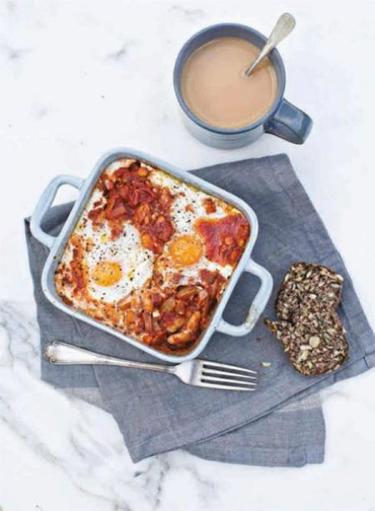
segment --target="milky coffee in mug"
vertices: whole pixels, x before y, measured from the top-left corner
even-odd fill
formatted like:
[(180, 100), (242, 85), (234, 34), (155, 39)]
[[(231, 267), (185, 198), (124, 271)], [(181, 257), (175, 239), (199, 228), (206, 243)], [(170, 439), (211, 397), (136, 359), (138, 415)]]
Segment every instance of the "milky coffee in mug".
[(235, 149), (253, 142), (264, 133), (269, 133), (293, 143), (302, 144), (307, 138), (312, 128), (312, 120), (307, 114), (284, 98), (286, 78), (285, 68), (280, 54), (276, 48), (271, 51), (267, 60), (248, 77), (243, 76), (244, 71), (260, 52), (267, 40), (265, 36), (249, 26), (233, 23), (220, 23), (202, 29), (185, 42), (177, 56), (173, 74), (173, 84), (177, 100), (181, 108), (183, 121), (186, 127), (192, 135), (205, 144), (222, 149)]
[(183, 98), (190, 109), (196, 116), (210, 126), (228, 129), (234, 129), (243, 127), (253, 123), (264, 116), (271, 108), (277, 95), (278, 87), (276, 72), (268, 57), (258, 66), (249, 77), (244, 74), (245, 69), (253, 62), (259, 53), (259, 48), (247, 40), (237, 37), (219, 37), (208, 42), (199, 47), (188, 57), (182, 70), (181, 79), (181, 90)]

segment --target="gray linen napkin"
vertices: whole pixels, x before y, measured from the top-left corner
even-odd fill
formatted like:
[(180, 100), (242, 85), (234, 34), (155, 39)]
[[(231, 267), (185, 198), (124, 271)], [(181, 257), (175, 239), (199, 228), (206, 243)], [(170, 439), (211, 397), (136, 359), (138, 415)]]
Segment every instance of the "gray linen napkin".
[[(257, 368), (260, 372), (259, 388), (253, 393), (237, 393), (199, 389), (183, 385), (176, 379), (167, 375), (110, 367), (54, 367), (42, 360), (42, 379), (66, 389), (75, 389), (77, 394), (104, 407), (112, 413), (118, 424), (133, 460), (138, 461), (148, 456), (178, 448), (183, 448), (201, 457), (230, 462), (273, 466), (280, 465), (297, 466), (324, 460), (324, 421), (318, 401), (310, 395), (336, 381), (358, 374), (375, 365), (375, 337), (368, 324), (342, 260), (285, 155), (222, 164), (195, 171), (200, 176), (236, 194), (252, 205), (258, 216), (260, 229), (253, 257), (270, 270), (275, 280), (274, 294), (264, 314), (272, 317), (274, 297), (283, 275), (291, 263), (301, 260), (326, 264), (345, 276), (343, 303), (339, 310), (350, 340), (350, 358), (342, 369), (333, 374), (310, 378), (298, 374), (290, 365), (279, 344), (260, 321), (250, 335), (238, 339), (216, 333), (203, 354), (205, 358)], [(26, 234), (37, 305), (42, 347), (55, 338), (116, 356), (137, 360), (154, 360), (150, 356), (59, 311), (45, 299), (40, 286), (40, 274), (48, 251), (31, 236), (27, 221)], [(244, 275), (236, 288), (224, 315), (227, 320), (238, 324), (244, 317), (257, 287), (256, 279)], [(47, 231), (57, 234), (72, 205), (64, 205), (50, 210), (44, 226)], [(261, 362), (272, 362), (270, 367), (264, 368)]]

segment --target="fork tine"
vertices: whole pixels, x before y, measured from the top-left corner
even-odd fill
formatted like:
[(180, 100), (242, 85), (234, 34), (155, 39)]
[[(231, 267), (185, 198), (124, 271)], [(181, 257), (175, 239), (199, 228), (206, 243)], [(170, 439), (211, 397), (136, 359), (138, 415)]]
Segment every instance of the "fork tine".
[(257, 371), (252, 370), (238, 366), (234, 365), (230, 365), (217, 362), (214, 362), (202, 360), (202, 364), (208, 368), (216, 368), (231, 369), (233, 370), (245, 372), (251, 374), (257, 374)]
[[(215, 375), (230, 376), (234, 376), (239, 378), (256, 380), (258, 378), (254, 375), (237, 373), (234, 372), (224, 371), (220, 369), (209, 369), (203, 368), (202, 370), (202, 374)], [(238, 380), (241, 381), (243, 380)]]
[(243, 386), (255, 386), (258, 384), (255, 382), (250, 382), (233, 378), (223, 378), (212, 376), (201, 375), (200, 380), (203, 382), (225, 383), (237, 384)]
[(199, 386), (209, 388), (224, 390), (248, 391), (256, 391), (255, 387), (231, 386), (232, 385), (218, 384), (205, 382), (201, 382), (197, 385)]

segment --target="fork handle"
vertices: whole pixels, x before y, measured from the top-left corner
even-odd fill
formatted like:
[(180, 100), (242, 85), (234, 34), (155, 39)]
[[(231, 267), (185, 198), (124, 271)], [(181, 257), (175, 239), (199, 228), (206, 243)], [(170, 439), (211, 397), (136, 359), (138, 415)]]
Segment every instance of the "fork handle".
[(149, 370), (160, 372), (173, 373), (174, 366), (130, 361), (119, 358), (104, 355), (59, 341), (53, 341), (52, 343), (48, 344), (45, 350), (44, 355), (48, 362), (59, 365), (91, 364), (100, 365), (108, 365)]

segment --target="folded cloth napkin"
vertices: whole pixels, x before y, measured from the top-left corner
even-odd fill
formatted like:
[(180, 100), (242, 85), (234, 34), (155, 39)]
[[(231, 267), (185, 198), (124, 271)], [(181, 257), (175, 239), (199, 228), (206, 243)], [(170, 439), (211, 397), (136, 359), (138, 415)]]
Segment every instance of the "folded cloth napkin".
[[(184, 385), (174, 377), (158, 373), (103, 366), (53, 366), (42, 360), (42, 378), (57, 386), (72, 390), (88, 400), (99, 404), (112, 413), (119, 426), (132, 459), (137, 461), (154, 454), (181, 448), (204, 458), (244, 464), (300, 466), (306, 463), (321, 462), (324, 456), (324, 422), (319, 403), (312, 394), (336, 381), (356, 375), (375, 365), (375, 338), (354, 291), (351, 280), (341, 258), (285, 155), (222, 164), (195, 171), (197, 175), (239, 196), (253, 207), (259, 219), (259, 236), (252, 256), (272, 272), (275, 283), (274, 293), (263, 315), (270, 317), (274, 316), (273, 306), (276, 293), (284, 274), (292, 262), (299, 260), (325, 264), (343, 275), (345, 279), (342, 302), (339, 313), (347, 330), (350, 344), (350, 357), (344, 366), (334, 373), (315, 377), (304, 377), (291, 367), (280, 345), (260, 320), (251, 334), (241, 338), (233, 338), (216, 332), (201, 357), (241, 365), (260, 370), (259, 386), (254, 393), (240, 393), (202, 389)], [(56, 338), (111, 355), (141, 361), (153, 361), (152, 357), (123, 342), (59, 311), (46, 300), (40, 287), (40, 276), (48, 250), (33, 238), (26, 220), (26, 233), (31, 271), (33, 278), (42, 346)], [(223, 317), (234, 323), (242, 322), (258, 286), (256, 279), (245, 274), (239, 281)], [(43, 228), (51, 234), (58, 234), (72, 205), (63, 205), (50, 209)]]

